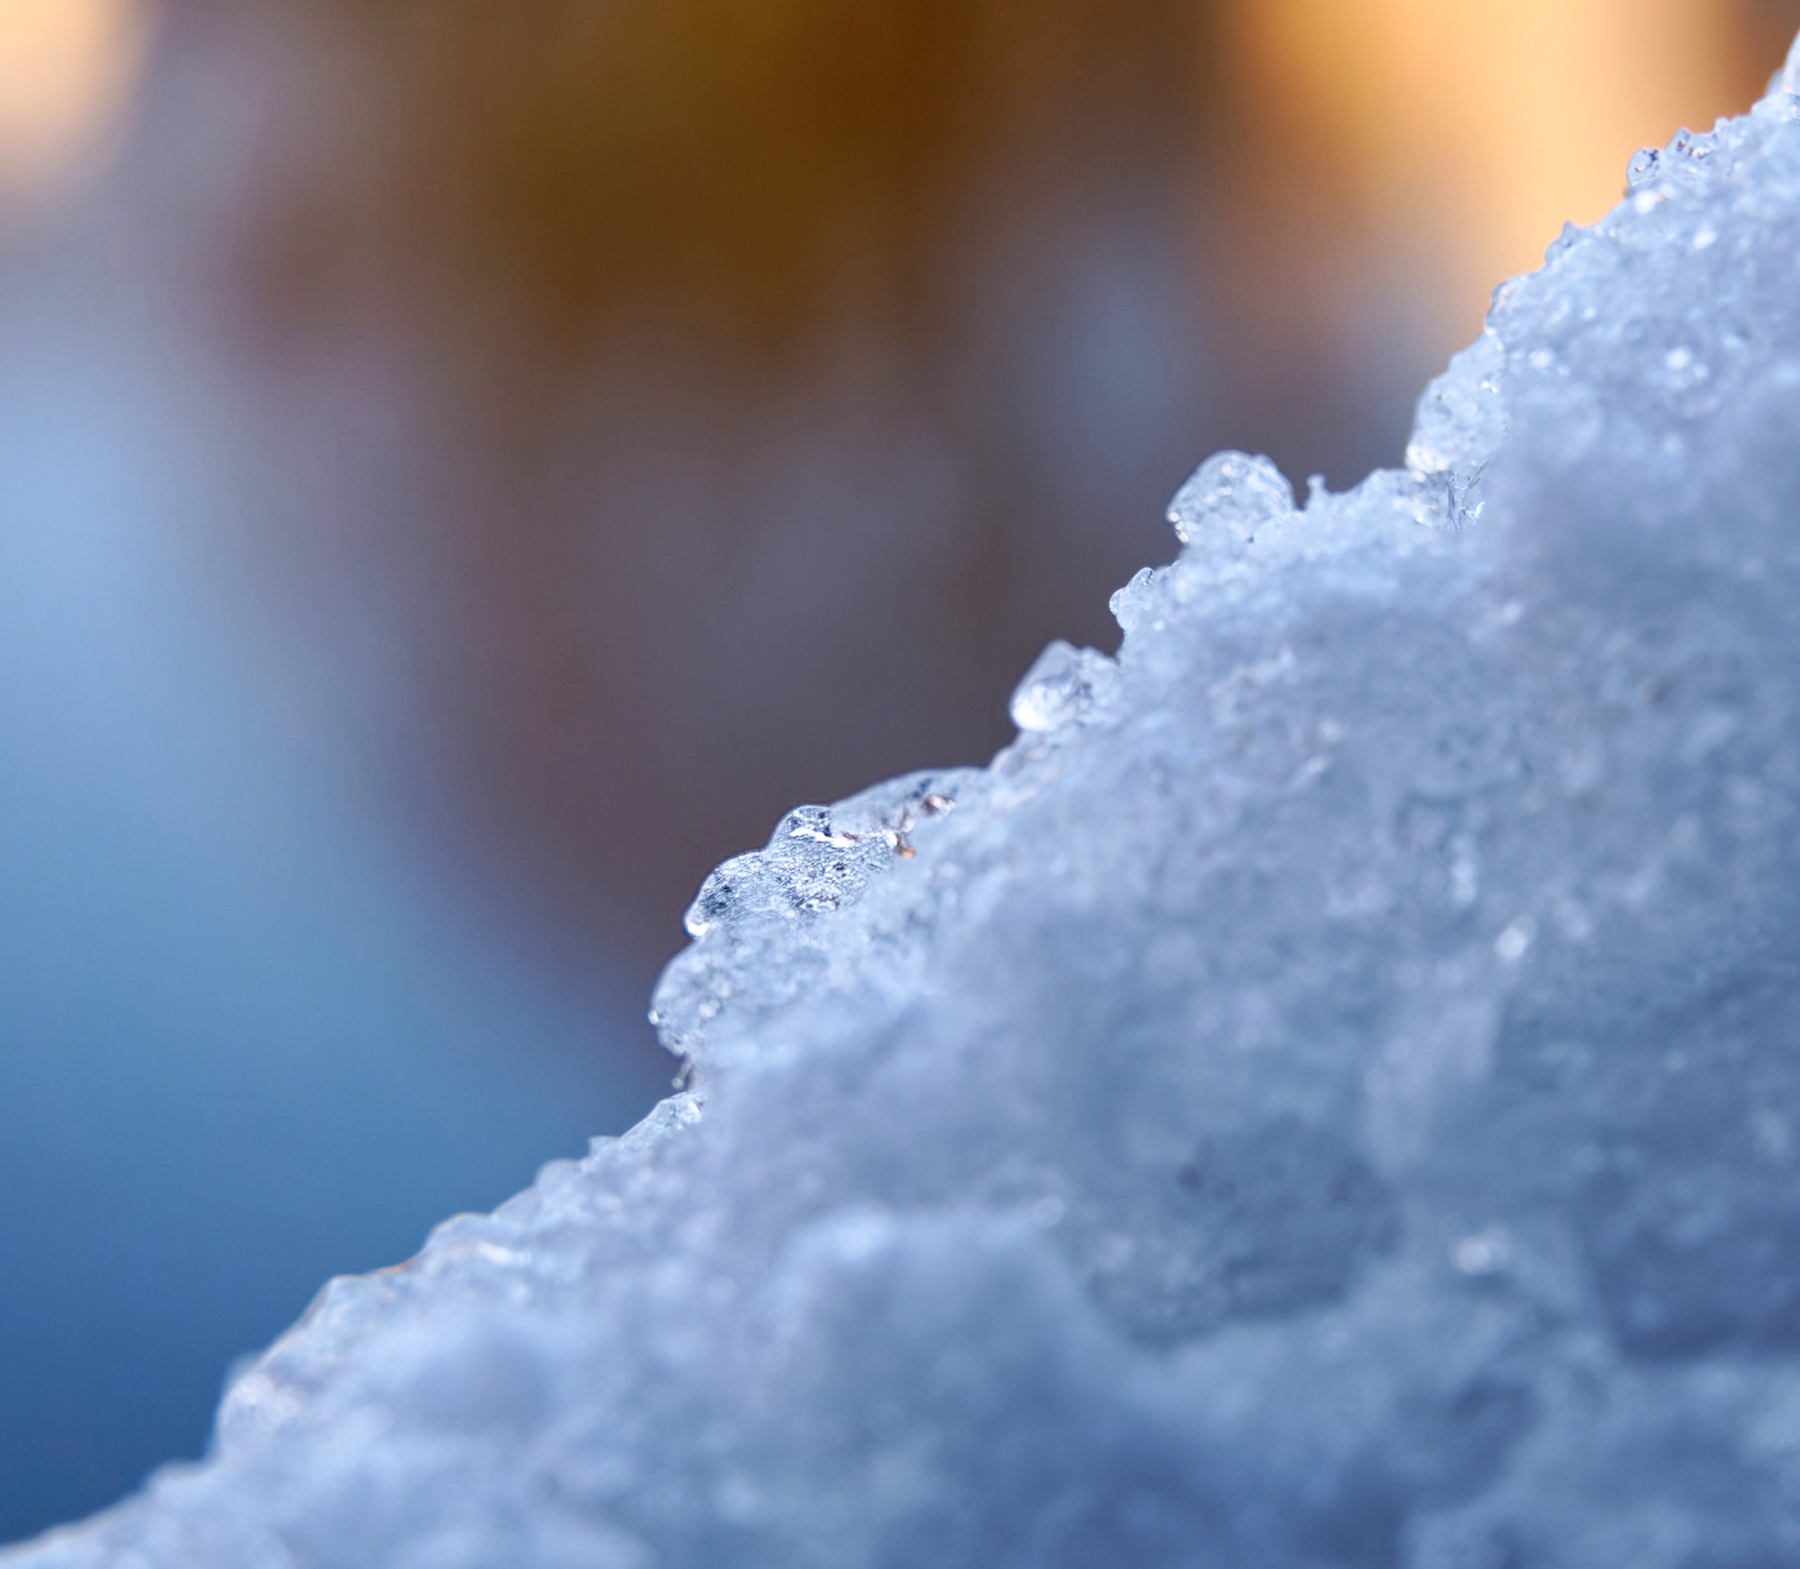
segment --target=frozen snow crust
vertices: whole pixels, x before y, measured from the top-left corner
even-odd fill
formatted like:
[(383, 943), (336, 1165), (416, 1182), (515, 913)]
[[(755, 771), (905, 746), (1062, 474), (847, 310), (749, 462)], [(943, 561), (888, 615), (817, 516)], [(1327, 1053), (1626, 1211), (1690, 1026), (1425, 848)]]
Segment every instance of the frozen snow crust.
[(329, 1286), (304, 1321), (232, 1385), (207, 1464), (162, 1475), (138, 1501), (5, 1559), (10, 1568), (857, 1569), (1407, 1566), (1411, 1569), (1756, 1569), (1800, 1562), (1800, 98), (1779, 89), (1747, 116), (1635, 162), (1633, 195), (1497, 294), (1488, 332), (1425, 396), (1408, 467), (1294, 508), (1286, 482), (1261, 459), (1214, 457), (1176, 499), (1182, 556), (1115, 597), (1127, 634), (1119, 661), (1053, 644), (1014, 699), (1021, 735), (987, 770), (922, 774), (784, 820), (769, 844), (709, 878), (655, 1001), (665, 1039), (693, 1063), (693, 1089), (489, 1216), (449, 1220), (410, 1265)]

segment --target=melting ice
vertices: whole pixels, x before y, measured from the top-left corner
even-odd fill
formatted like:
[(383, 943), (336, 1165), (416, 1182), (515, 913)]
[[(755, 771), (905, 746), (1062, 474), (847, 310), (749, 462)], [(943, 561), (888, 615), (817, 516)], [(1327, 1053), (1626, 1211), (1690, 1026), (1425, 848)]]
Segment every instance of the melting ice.
[(302, 1323), (232, 1384), (207, 1464), (166, 1474), (122, 1509), (7, 1559), (14, 1569), (110, 1565), (576, 1569), (1392, 1565), (1418, 1569), (1720, 1569), (1800, 1561), (1800, 104), (1794, 66), (1751, 114), (1637, 161), (1624, 205), (1497, 294), (1487, 331), (1424, 396), (1408, 466), (1304, 505), (1264, 460), (1212, 458), (1173, 504), (1184, 551), (1119, 594), (1120, 658), (1052, 645), (1014, 699), (1020, 737), (986, 769), (920, 774), (791, 818), (706, 883), (654, 1005), (666, 1042), (692, 1064), (692, 1089), (491, 1215), (452, 1219), (407, 1266), (330, 1285)]

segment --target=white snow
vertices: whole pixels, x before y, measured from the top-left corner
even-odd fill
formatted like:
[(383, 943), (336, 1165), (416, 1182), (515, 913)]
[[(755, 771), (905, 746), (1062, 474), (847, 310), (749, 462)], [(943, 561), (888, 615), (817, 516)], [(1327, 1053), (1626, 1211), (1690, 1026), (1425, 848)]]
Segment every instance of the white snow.
[(1487, 332), (1424, 396), (1408, 467), (1304, 504), (1264, 459), (1211, 458), (1173, 504), (1183, 554), (1120, 591), (1121, 658), (1052, 645), (1014, 698), (1020, 738), (987, 769), (921, 774), (783, 820), (766, 850), (728, 862), (703, 887), (654, 1006), (666, 1041), (693, 1062), (693, 1089), (489, 1216), (458, 1216), (407, 1266), (340, 1282), (226, 1396), (214, 1456), (101, 1519), (4, 1559), (11, 1569), (105, 1565), (776, 1569), (1404, 1565), (1412, 1569), (1737, 1569), (1800, 1560), (1800, 103), (1794, 66), (1750, 115), (1635, 161), (1629, 199), (1497, 293)]

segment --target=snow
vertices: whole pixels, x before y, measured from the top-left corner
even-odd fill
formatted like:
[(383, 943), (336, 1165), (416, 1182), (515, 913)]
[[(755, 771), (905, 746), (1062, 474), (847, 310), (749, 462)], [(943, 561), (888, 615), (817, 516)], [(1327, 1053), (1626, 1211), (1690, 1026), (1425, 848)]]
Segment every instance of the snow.
[(409, 1265), (328, 1286), (306, 1318), (229, 1389), (211, 1456), (105, 1517), (4, 1559), (20, 1566), (768, 1566), (1405, 1565), (1412, 1569), (1711, 1569), (1800, 1562), (1800, 433), (1800, 103), (1794, 65), (1750, 115), (1636, 161), (1626, 202), (1497, 293), (1487, 331), (1424, 396), (1407, 467), (1303, 504), (1264, 459), (1213, 457), (1172, 504), (1183, 553), (1116, 595), (1120, 658), (1052, 644), (1013, 700), (1020, 737), (986, 769), (923, 773), (784, 818), (765, 850), (726, 863), (703, 886), (654, 1005), (665, 1041), (692, 1064), (691, 1089), (490, 1215), (454, 1218)]

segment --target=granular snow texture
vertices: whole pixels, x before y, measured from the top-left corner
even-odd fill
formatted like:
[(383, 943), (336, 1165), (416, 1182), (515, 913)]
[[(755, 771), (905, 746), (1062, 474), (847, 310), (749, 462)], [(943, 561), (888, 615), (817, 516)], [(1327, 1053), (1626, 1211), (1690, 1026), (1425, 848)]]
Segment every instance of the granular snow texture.
[(1749, 115), (1635, 160), (1625, 203), (1497, 293), (1487, 332), (1424, 397), (1408, 466), (1303, 505), (1264, 459), (1213, 457), (1175, 499), (1181, 556), (1116, 595), (1121, 656), (1051, 645), (1013, 700), (1020, 736), (988, 769), (921, 774), (783, 820), (769, 843), (708, 879), (654, 1004), (665, 1041), (692, 1064), (692, 1088), (489, 1216), (452, 1219), (407, 1266), (330, 1285), (302, 1323), (233, 1383), (208, 1462), (162, 1475), (135, 1501), (5, 1558), (8, 1569), (1108, 1569), (1402, 1566), (1412, 1569), (1748, 1569), (1800, 1563), (1800, 96), (1795, 67)]

